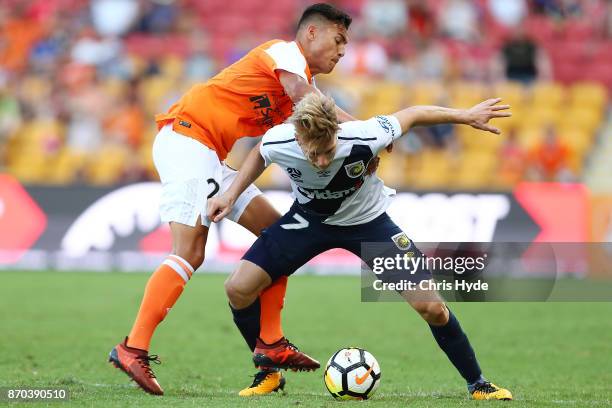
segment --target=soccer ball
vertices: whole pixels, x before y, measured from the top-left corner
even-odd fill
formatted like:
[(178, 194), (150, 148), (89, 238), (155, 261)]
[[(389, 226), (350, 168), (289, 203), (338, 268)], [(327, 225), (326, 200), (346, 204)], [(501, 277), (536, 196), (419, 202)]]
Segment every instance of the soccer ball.
[(379, 364), (372, 354), (365, 350), (358, 348), (344, 348), (337, 351), (329, 360), (326, 366), (324, 374), (324, 381), (327, 389), (336, 399), (345, 400), (362, 400), (370, 398), (375, 392), (380, 383), (381, 372)]

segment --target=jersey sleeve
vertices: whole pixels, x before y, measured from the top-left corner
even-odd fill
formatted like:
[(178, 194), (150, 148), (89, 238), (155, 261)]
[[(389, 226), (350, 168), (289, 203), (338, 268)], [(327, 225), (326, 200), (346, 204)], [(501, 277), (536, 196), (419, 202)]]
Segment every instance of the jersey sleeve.
[(381, 116), (376, 116), (368, 120), (364, 121), (347, 122), (341, 125), (346, 134), (339, 137), (345, 136), (348, 138), (358, 138), (363, 141), (367, 142), (375, 153), (385, 148), (395, 140), (399, 138), (402, 134), (401, 126), (397, 118), (391, 115)]
[(309, 82), (308, 72), (306, 59), (301, 52), (298, 46), (295, 42), (276, 42), (263, 51), (271, 58), (272, 64), (272, 71), (283, 70), (297, 75)]
[(271, 164), (273, 163), (272, 155), (273, 151), (273, 147), (272, 149), (273, 144), (270, 143), (270, 137), (266, 138), (266, 135), (264, 135), (261, 141), (260, 148), (260, 153), (263, 158), (265, 163), (265, 167), (267, 167)]

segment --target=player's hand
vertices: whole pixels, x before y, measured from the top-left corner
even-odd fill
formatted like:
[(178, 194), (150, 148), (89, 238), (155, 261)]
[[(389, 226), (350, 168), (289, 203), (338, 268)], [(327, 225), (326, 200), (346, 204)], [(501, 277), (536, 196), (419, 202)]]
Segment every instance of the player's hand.
[(378, 156), (376, 156), (370, 160), (367, 166), (366, 173), (367, 175), (371, 175), (375, 173), (379, 165), (380, 159)]
[(231, 212), (234, 204), (234, 200), (226, 193), (210, 198), (207, 203), (207, 215), (210, 220), (215, 223), (219, 222)]
[(501, 133), (499, 129), (489, 124), (488, 123), (490, 119), (507, 117), (511, 116), (511, 112), (507, 111), (510, 109), (510, 105), (498, 105), (502, 98), (495, 98), (486, 100), (465, 111), (466, 119), (465, 123), (477, 129), (491, 132), (497, 134)]

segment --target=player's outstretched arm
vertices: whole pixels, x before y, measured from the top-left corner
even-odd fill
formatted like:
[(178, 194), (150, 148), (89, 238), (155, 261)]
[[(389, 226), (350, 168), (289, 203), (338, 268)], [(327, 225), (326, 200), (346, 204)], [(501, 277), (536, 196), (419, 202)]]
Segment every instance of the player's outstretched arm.
[(265, 162), (260, 152), (261, 141), (254, 147), (248, 155), (245, 161), (234, 180), (227, 191), (219, 196), (210, 198), (207, 204), (207, 217), (214, 222), (219, 222), (230, 213), (236, 200), (245, 189), (255, 181), (262, 173), (265, 169)]
[[(303, 78), (296, 74), (282, 70), (278, 70), (279, 74), (279, 80), (283, 86), (288, 96), (290, 97), (294, 104), (298, 103), (303, 97), (305, 95), (311, 92), (320, 93), (320, 90), (310, 84)], [(354, 121), (356, 119), (336, 105), (336, 111), (338, 122), (342, 123), (348, 121)]]
[(393, 114), (399, 120), (403, 133), (407, 132), (412, 126), (444, 124), (448, 123), (469, 125), (477, 129), (499, 134), (500, 130), (488, 123), (490, 119), (507, 117), (511, 116), (510, 105), (498, 105), (502, 98), (495, 98), (486, 100), (468, 109), (455, 109), (436, 106), (415, 106), (404, 109)]

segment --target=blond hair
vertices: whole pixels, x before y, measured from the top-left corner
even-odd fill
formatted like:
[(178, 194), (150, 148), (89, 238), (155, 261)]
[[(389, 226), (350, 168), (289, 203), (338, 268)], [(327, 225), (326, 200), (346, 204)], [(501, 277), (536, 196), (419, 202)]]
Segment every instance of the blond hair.
[(287, 121), (294, 125), (297, 133), (306, 144), (318, 146), (329, 144), (335, 138), (339, 128), (336, 112), (335, 103), (333, 99), (317, 92), (313, 92), (304, 96), (296, 105), (293, 114)]

